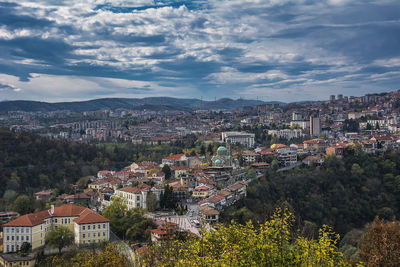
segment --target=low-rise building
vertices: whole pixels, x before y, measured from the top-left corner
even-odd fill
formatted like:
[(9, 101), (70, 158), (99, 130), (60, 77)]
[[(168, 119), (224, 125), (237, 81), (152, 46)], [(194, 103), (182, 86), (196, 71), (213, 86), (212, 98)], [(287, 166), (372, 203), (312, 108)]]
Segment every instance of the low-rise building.
[(32, 255), (28, 255), (22, 256), (18, 254), (14, 253), (10, 253), (6, 254), (0, 254), (0, 266), (8, 267), (15, 266), (19, 266), (34, 267), (36, 262), (35, 257)]
[[(31, 244), (33, 250), (38, 248), (44, 246), (47, 233), (58, 226), (65, 226), (74, 232), (75, 236), (75, 242), (78, 244), (86, 244), (109, 240), (110, 231), (109, 226), (109, 220), (94, 211), (84, 207), (71, 204), (68, 204), (57, 207), (53, 207), (50, 209), (35, 213), (23, 215), (3, 225), (4, 238), (3, 243), (3, 250), (5, 253), (18, 251), (23, 243), (27, 242)], [(82, 231), (82, 226), (87, 224), (91, 226), (91, 235), (83, 237), (79, 237)], [(92, 225), (97, 225), (94, 229)]]

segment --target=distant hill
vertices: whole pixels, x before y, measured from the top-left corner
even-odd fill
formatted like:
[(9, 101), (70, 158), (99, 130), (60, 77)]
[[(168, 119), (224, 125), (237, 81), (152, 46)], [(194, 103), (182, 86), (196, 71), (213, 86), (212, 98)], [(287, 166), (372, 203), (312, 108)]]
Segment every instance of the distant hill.
[(227, 98), (219, 99), (215, 101), (204, 101), (197, 99), (184, 99), (168, 97), (150, 97), (146, 98), (109, 98), (90, 100), (88, 101), (51, 103), (45, 102), (20, 100), (0, 102), (0, 112), (17, 111), (24, 111), (29, 112), (42, 111), (46, 112), (50, 111), (67, 110), (79, 112), (100, 110), (105, 108), (114, 109), (120, 108), (133, 109), (166, 110), (192, 110), (201, 109), (205, 110), (222, 109), (233, 110), (238, 108), (242, 108), (246, 106), (256, 106), (262, 104), (284, 104), (286, 103), (276, 101), (268, 102), (257, 100), (249, 100), (241, 99), (235, 100)]

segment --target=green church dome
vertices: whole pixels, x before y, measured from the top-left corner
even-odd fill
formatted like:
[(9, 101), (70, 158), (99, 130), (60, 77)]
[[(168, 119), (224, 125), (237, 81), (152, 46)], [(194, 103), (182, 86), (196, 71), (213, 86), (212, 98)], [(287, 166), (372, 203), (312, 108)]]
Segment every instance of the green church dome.
[(227, 148), (226, 148), (222, 146), (220, 146), (217, 150), (218, 152), (223, 151), (227, 151)]

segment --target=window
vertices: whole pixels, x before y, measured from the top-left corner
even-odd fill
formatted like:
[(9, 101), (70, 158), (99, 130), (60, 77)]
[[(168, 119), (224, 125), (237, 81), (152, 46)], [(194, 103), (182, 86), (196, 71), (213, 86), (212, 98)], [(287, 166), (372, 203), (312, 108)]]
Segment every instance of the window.
[(26, 241), (29, 241), (29, 236), (26, 236)]
[(16, 240), (19, 241), (19, 236), (16, 236)]
[(88, 225), (88, 230), (90, 230), (90, 225)]
[(12, 241), (14, 241), (14, 236), (12, 236)]
[(85, 234), (83, 234), (83, 238), (85, 238)]
[(9, 236), (7, 236), (7, 241), (9, 241)]
[(98, 226), (98, 229), (102, 228), (101, 227), (100, 223)]
[(140, 201), (140, 196), (137, 196), (137, 201)]
[(19, 233), (19, 228), (16, 228), (16, 233)]
[(82, 230), (85, 230), (85, 226), (82, 226)]
[(88, 233), (88, 238), (90, 238), (90, 233)]
[(24, 236), (21, 236), (21, 241), (24, 241)]
[(57, 217), (55, 220), (55, 223), (57, 223)]
[(105, 232), (103, 232), (103, 236), (105, 236)]
[(65, 223), (64, 222), (63, 217), (61, 220), (61, 224)]
[(107, 228), (106, 227), (106, 224), (103, 224), (103, 229)]

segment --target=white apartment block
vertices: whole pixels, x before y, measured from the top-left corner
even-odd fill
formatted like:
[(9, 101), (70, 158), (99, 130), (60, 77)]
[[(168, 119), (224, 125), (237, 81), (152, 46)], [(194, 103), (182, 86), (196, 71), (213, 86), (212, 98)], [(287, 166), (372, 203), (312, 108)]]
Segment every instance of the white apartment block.
[(254, 147), (255, 139), (255, 134), (243, 132), (222, 132), (221, 137), (222, 141), (225, 142), (233, 144), (237, 144), (238, 143), (244, 145), (249, 148), (252, 147)]
[(301, 129), (284, 129), (282, 130), (268, 130), (268, 134), (274, 136), (275, 136), (278, 138), (290, 139), (295, 138), (299, 138), (304, 136)]

